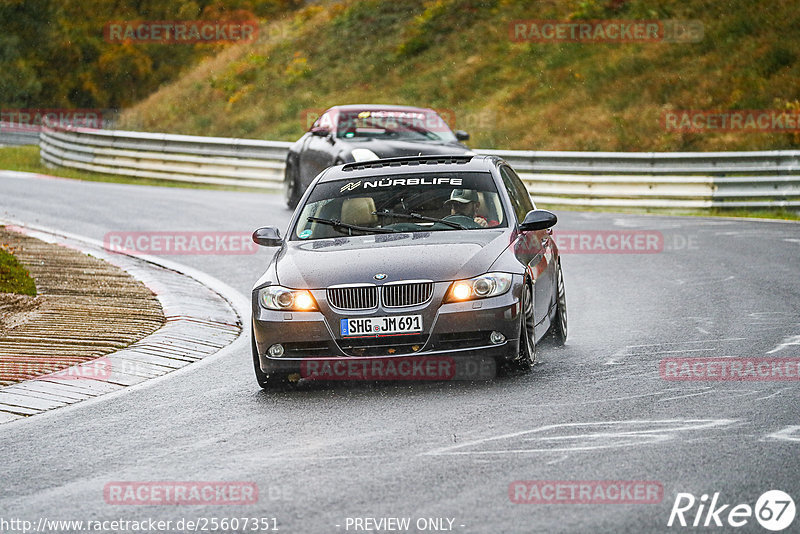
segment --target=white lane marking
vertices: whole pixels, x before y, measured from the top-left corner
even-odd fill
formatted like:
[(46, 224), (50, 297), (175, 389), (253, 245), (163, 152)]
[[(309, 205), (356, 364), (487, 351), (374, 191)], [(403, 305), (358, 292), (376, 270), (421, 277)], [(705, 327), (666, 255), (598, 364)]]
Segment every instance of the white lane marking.
[(783, 388), (771, 394), (763, 397), (756, 398), (755, 400), (758, 401), (764, 400), (777, 396), (781, 394), (785, 391), (789, 389), (790, 388)]
[(800, 345), (800, 335), (796, 335), (784, 339), (781, 343), (771, 350), (766, 353), (768, 354), (772, 354), (780, 351), (789, 346)]
[(652, 351), (637, 353), (632, 353), (629, 355), (638, 355), (661, 354), (683, 353), (692, 352), (701, 352), (714, 351), (718, 349), (715, 346), (710, 348), (692, 349), (674, 350), (656, 351)]
[(784, 238), (783, 241), (787, 242), (798, 243), (800, 244), (800, 239), (788, 238)]
[(547, 461), (545, 465), (552, 465), (563, 462), (563, 461), (568, 459), (570, 455), (564, 455), (554, 460), (548, 462)]
[(696, 278), (688, 281), (678, 280), (674, 280), (678, 285), (693, 286), (700, 286), (710, 284), (721, 283), (737, 279), (735, 275), (728, 275), (728, 276), (718, 277)]
[(681, 388), (672, 388), (662, 391), (650, 393), (626, 396), (578, 402), (564, 403), (533, 404), (527, 405), (522, 405), (523, 407), (530, 408), (535, 406), (538, 407), (550, 407), (573, 406), (603, 403), (637, 399), (639, 398), (650, 397), (666, 394), (673, 391), (677, 391)]
[(678, 354), (696, 352), (707, 352), (720, 350), (716, 347), (693, 349), (670, 350), (654, 351), (630, 352), (627, 349), (631, 347), (627, 347), (614, 353), (609, 360), (604, 363), (604, 365), (622, 365), (625, 363), (618, 360), (624, 357), (635, 356), (643, 356), (661, 354)]
[[(448, 446), (421, 453), (419, 455), (480, 455), (586, 451), (656, 443), (674, 439), (677, 432), (695, 431), (734, 424), (736, 420), (724, 419), (706, 419), (704, 420), (647, 420), (609, 421), (547, 425), (533, 429), (479, 439), (457, 445)], [(516, 438), (524, 443), (516, 445), (529, 445), (523, 442), (538, 442), (541, 446), (537, 447), (532, 443), (527, 448), (512, 448), (488, 450), (462, 450), (469, 447), (484, 447), (491, 443)], [(525, 437), (532, 434), (552, 432), (561, 431), (566, 435), (555, 436)], [(587, 429), (588, 433), (570, 434), (570, 431)], [(565, 446), (549, 445), (558, 441), (566, 442)], [(595, 432), (595, 428), (602, 429)]]
[(691, 352), (713, 351), (718, 349), (718, 347), (703, 348), (693, 349), (654, 351), (647, 350), (643, 351), (634, 351), (630, 349), (646, 349), (649, 347), (659, 347), (671, 345), (696, 344), (705, 344), (721, 342), (728, 342), (741, 341), (748, 338), (725, 338), (721, 339), (714, 339), (658, 343), (637, 345), (629, 345), (614, 352), (603, 365), (621, 365), (625, 362), (619, 361), (629, 356), (639, 356), (651, 354), (661, 354)]
[(726, 394), (727, 397), (740, 397), (752, 395), (757, 394), (762, 392), (761, 390), (735, 389), (717, 389), (716, 391), (721, 394)]
[(767, 439), (796, 442), (800, 442), (800, 425), (793, 425), (784, 428), (778, 431), (773, 433), (766, 436)]
[(384, 458), (385, 455), (374, 454), (366, 455), (338, 455), (324, 456), (302, 455), (282, 454), (278, 456), (269, 456), (264, 459), (281, 460), (307, 460), (311, 461), (320, 460), (347, 460), (352, 459), (356, 460), (376, 458)]
[(658, 346), (667, 345), (690, 344), (699, 343), (722, 342), (726, 342), (741, 341), (748, 339), (741, 337), (739, 338), (725, 338), (717, 339), (697, 340), (687, 341), (665, 342), (649, 344), (637, 345), (630, 345), (626, 348), (638, 348)]
[(658, 401), (659, 403), (664, 402), (681, 399), (699, 396), (717, 392), (712, 388), (708, 388), (708, 390), (696, 393), (693, 393), (679, 396), (671, 397), (665, 399), (661, 399)]

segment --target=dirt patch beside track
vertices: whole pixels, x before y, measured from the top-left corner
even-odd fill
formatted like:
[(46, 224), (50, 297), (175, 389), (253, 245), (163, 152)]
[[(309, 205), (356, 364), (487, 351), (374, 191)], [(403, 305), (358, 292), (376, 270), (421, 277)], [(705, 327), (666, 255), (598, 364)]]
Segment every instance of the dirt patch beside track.
[(0, 227), (0, 241), (14, 247), (16, 257), (29, 271), (36, 283), (38, 294), (35, 298), (16, 295), (0, 295), (0, 385), (7, 385), (59, 370), (115, 352), (151, 334), (164, 324), (165, 318), (161, 305), (151, 290), (121, 269), (77, 250), (49, 243)]

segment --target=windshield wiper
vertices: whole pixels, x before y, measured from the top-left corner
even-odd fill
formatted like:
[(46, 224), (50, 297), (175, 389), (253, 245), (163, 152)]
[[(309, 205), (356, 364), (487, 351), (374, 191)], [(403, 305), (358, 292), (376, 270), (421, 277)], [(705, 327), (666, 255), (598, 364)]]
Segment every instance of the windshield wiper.
[(418, 220), (441, 223), (456, 229), (466, 230), (467, 228), (457, 223), (443, 219), (424, 216), (416, 213), (405, 214), (393, 212), (388, 210), (381, 211), (372, 212), (374, 215), (408, 219), (411, 220)]
[(310, 216), (306, 218), (309, 221), (325, 224), (338, 228), (345, 228), (353, 230), (371, 233), (396, 233), (396, 230), (387, 228), (369, 227), (355, 225), (341, 222), (339, 219), (329, 219)]

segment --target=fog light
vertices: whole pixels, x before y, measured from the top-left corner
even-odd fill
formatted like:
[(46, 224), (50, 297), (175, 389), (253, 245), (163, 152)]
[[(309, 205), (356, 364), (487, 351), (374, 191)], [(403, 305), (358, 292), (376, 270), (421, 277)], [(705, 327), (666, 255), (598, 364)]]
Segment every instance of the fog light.
[(280, 344), (276, 344), (271, 346), (270, 346), (268, 350), (270, 356), (278, 358), (283, 356), (284, 352), (284, 347)]
[(492, 344), (500, 344), (504, 342), (506, 338), (503, 334), (497, 331), (493, 331), (490, 335), (490, 340)]

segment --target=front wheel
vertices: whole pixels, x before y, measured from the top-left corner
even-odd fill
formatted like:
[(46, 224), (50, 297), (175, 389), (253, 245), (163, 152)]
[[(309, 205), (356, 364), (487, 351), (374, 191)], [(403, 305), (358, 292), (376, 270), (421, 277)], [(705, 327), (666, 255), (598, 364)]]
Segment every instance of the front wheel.
[(533, 294), (530, 283), (526, 282), (523, 289), (522, 305), (520, 323), (520, 338), (516, 358), (510, 361), (508, 366), (511, 370), (526, 373), (530, 372), (535, 364), (536, 356), (536, 346), (534, 334), (534, 313)]
[(296, 164), (291, 163), (288, 158), (286, 162), (284, 181), (283, 183), (284, 199), (288, 208), (293, 209), (296, 207), (299, 201), (299, 186), (297, 176)]
[(552, 338), (557, 346), (563, 346), (566, 342), (568, 329), (567, 322), (567, 310), (564, 281), (560, 262), (559, 260), (557, 275), (556, 298), (556, 311), (553, 322), (552, 331)]

